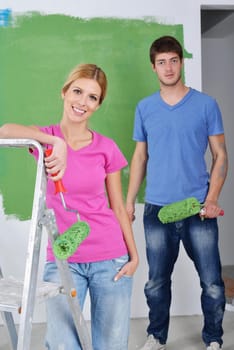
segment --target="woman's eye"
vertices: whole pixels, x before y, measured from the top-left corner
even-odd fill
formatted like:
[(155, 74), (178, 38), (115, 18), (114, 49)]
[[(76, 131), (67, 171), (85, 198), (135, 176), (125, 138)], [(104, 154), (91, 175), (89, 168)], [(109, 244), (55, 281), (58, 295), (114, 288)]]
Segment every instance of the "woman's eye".
[(94, 95), (90, 95), (90, 99), (94, 101), (97, 101), (97, 97)]
[(76, 89), (73, 90), (74, 93), (79, 94), (81, 93), (81, 90), (76, 88)]

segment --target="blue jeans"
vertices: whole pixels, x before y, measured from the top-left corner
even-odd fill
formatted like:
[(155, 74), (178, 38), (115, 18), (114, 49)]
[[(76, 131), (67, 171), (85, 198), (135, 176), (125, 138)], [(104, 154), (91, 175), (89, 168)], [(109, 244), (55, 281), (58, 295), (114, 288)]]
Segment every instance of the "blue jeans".
[[(105, 261), (90, 263), (70, 263), (69, 266), (78, 295), (80, 305), (83, 310), (86, 295), (88, 290), (90, 295), (91, 313), (91, 326), (93, 350), (127, 350), (128, 346), (129, 323), (130, 317), (130, 302), (132, 287), (132, 277), (124, 276), (115, 283), (113, 279), (117, 272), (129, 259), (128, 255), (123, 256), (115, 259)], [(47, 321), (46, 344), (46, 348), (50, 350), (80, 350), (81, 348), (79, 341), (65, 296), (61, 294), (46, 301)], [(44, 277), (44, 281), (59, 282), (59, 272), (55, 263), (48, 262), (45, 266)]]
[(144, 224), (146, 244), (146, 251), (149, 268), (149, 279), (145, 286), (145, 294), (149, 310), (149, 325), (147, 329), (148, 334), (152, 334), (163, 344), (167, 342), (169, 323), (169, 311), (171, 303), (171, 277), (175, 263), (178, 257), (180, 241), (181, 240), (188, 255), (192, 260), (199, 276), (202, 291), (201, 298), (201, 304), (204, 317), (204, 326), (202, 332), (202, 337), (205, 344), (208, 345), (213, 341), (218, 342), (221, 346), (223, 333), (222, 324), (225, 307), (225, 301), (224, 284), (221, 275), (221, 266), (218, 245), (218, 228), (216, 219), (205, 219), (203, 222), (198, 215), (174, 223), (162, 224), (157, 217), (158, 212), (161, 207), (147, 203), (146, 202), (144, 210)]

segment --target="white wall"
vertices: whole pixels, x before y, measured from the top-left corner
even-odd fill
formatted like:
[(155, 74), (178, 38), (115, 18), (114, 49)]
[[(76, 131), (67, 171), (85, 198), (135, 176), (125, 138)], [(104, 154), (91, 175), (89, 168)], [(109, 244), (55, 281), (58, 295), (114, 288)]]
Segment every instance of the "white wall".
[[(68, 0), (65, 3), (64, 0), (43, 0), (36, 2), (29, 0), (1, 0), (1, 9), (10, 8), (16, 12), (39, 11), (43, 13), (60, 13), (78, 17), (108, 17), (131, 18), (142, 18), (146, 16), (155, 17), (160, 23), (175, 24), (183, 24), (184, 28), (184, 43), (187, 51), (193, 53), (193, 59), (186, 60), (185, 65), (185, 72), (186, 84), (195, 88), (201, 89), (201, 44), (200, 21), (200, 9), (201, 5), (216, 5), (234, 6), (234, 1), (207, 1), (169, 0), (160, 1), (152, 0), (137, 1), (135, 0), (123, 0), (115, 1), (111, 0), (87, 1), (89, 2)], [(185, 254), (182, 247), (180, 254), (173, 276), (173, 291), (172, 314), (182, 315), (189, 314), (200, 314), (201, 312), (199, 299), (200, 291), (198, 279), (191, 263)], [(22, 277), (23, 272), (23, 264), (25, 260), (25, 254), (23, 250), (26, 244), (26, 239), (29, 222), (21, 222), (13, 218), (6, 218), (2, 209), (0, 209), (1, 231), (1, 250), (0, 262), (3, 266), (4, 271), (7, 275), (13, 269), (15, 277)], [(132, 301), (132, 317), (147, 317), (147, 309), (143, 292), (144, 284), (147, 278), (147, 268), (145, 258), (145, 250), (144, 237), (142, 223), (142, 213), (143, 205), (138, 205), (137, 210), (136, 221), (134, 224), (134, 230), (137, 244), (140, 256), (140, 265), (135, 277), (135, 282)], [(43, 304), (36, 309), (35, 321), (44, 321), (44, 313)], [(88, 309), (89, 303), (87, 303), (84, 316), (89, 317)], [(13, 239), (13, 232), (16, 232), (14, 248), (12, 243)], [(44, 253), (42, 253), (41, 265), (43, 265)], [(45, 236), (43, 239), (43, 250), (45, 247)], [(229, 253), (233, 255), (232, 249), (229, 248)], [(13, 262), (16, 262), (16, 268), (13, 267)], [(3, 231), (4, 233), (4, 241), (2, 238)]]

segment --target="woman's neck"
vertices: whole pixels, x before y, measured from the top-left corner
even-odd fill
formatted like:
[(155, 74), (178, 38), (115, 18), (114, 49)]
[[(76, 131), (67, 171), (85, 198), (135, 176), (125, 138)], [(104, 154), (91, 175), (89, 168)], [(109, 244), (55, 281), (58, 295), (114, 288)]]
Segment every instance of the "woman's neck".
[(73, 125), (70, 126), (66, 124), (61, 121), (60, 125), (61, 131), (66, 142), (72, 149), (77, 150), (86, 146), (90, 144), (92, 141), (93, 134), (92, 133), (87, 126), (88, 125), (80, 124), (75, 126)]

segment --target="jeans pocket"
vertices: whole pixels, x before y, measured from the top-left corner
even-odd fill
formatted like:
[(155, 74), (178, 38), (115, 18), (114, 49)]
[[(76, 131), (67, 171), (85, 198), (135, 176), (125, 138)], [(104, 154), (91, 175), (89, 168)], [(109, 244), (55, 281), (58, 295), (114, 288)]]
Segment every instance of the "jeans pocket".
[[(127, 262), (128, 264), (129, 259), (129, 255), (127, 254), (122, 256), (121, 256), (117, 258), (112, 259), (112, 264), (114, 269), (117, 274)], [(123, 277), (131, 278), (133, 277), (129, 275), (124, 275)]]
[(154, 205), (151, 204), (146, 202), (144, 206), (144, 216), (147, 216), (151, 214), (154, 208)]

